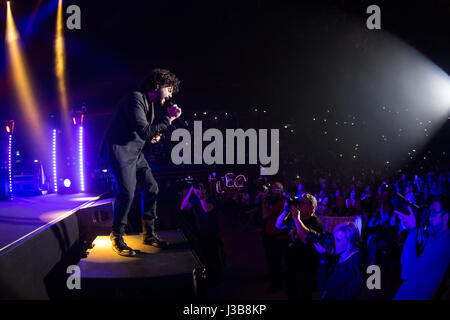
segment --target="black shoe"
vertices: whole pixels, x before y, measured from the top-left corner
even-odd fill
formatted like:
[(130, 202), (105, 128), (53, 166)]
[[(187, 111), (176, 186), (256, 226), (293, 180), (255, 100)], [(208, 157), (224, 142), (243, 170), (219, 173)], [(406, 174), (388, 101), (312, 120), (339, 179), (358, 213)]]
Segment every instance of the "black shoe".
[(161, 248), (162, 249), (167, 248), (171, 245), (169, 243), (161, 239), (157, 236), (153, 236), (149, 237), (148, 236), (144, 236), (143, 242), (145, 245), (149, 245), (153, 246), (157, 248)]
[(130, 257), (132, 256), (136, 256), (136, 251), (127, 246), (122, 236), (116, 235), (112, 233), (111, 232), (110, 237), (113, 251), (122, 256), (126, 256)]
[(159, 238), (156, 233), (155, 223), (155, 219), (149, 220), (142, 219), (143, 235), (143, 242), (145, 245), (149, 245), (153, 246), (157, 248), (165, 248), (169, 247), (169, 243)]

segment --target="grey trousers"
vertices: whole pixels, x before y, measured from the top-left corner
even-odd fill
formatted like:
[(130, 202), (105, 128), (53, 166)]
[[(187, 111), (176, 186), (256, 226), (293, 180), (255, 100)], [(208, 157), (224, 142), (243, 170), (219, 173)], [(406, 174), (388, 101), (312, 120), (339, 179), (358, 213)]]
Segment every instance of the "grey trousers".
[(134, 198), (136, 186), (139, 186), (139, 193), (141, 200), (142, 215), (144, 220), (155, 220), (157, 217), (156, 213), (157, 205), (157, 197), (159, 190), (158, 185), (142, 152), (138, 157), (137, 161), (123, 167), (111, 166), (112, 171), (115, 177), (117, 194), (114, 204), (114, 214), (112, 230), (115, 235), (123, 235), (128, 221), (128, 215)]

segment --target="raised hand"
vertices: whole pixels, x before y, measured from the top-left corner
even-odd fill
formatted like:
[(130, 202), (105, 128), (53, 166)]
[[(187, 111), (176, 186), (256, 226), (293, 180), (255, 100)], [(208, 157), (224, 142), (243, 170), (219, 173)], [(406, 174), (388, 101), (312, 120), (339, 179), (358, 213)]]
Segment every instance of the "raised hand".
[(408, 206), (409, 214), (409, 215), (396, 210), (394, 210), (394, 213), (398, 216), (400, 220), (406, 228), (411, 229), (416, 227), (416, 219), (414, 214), (412, 208)]

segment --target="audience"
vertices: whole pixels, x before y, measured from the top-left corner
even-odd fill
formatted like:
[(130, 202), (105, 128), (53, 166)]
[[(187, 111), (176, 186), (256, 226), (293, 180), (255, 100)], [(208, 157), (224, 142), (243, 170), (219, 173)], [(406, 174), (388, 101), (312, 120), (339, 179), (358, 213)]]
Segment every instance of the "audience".
[[(246, 187), (215, 196), (218, 205), (227, 201), (234, 203), (232, 207), (244, 221), (244, 232), (261, 231), (263, 247), (266, 255), (268, 275), (268, 291), (273, 292), (285, 288), (289, 299), (312, 299), (314, 292), (323, 291), (322, 299), (357, 299), (362, 282), (360, 270), (374, 264), (380, 266), (386, 279), (392, 280), (392, 284), (401, 285), (396, 294), (395, 299), (426, 299), (437, 297), (447, 271), (449, 255), (448, 218), (449, 171), (445, 165), (411, 165), (395, 172), (361, 168), (358, 172), (325, 170), (319, 165), (312, 165), (310, 161), (290, 156), (295, 160), (285, 164), (286, 168), (276, 176), (262, 176), (255, 180), (250, 179)], [(329, 254), (318, 244), (307, 243), (303, 230), (312, 230), (318, 233), (324, 232), (322, 222), (326, 219), (345, 219), (352, 221), (358, 217), (362, 220), (361, 231), (352, 223), (341, 224), (333, 230), (337, 250)], [(422, 215), (414, 208), (415, 214), (397, 211), (402, 201), (397, 192), (413, 204), (430, 207)], [(287, 205), (283, 193), (297, 196), (301, 204), (309, 207), (298, 217), (299, 207)], [(288, 213), (292, 215), (290, 221), (284, 221)], [(304, 165), (303, 175), (297, 170)], [(290, 177), (289, 172), (295, 173)]]

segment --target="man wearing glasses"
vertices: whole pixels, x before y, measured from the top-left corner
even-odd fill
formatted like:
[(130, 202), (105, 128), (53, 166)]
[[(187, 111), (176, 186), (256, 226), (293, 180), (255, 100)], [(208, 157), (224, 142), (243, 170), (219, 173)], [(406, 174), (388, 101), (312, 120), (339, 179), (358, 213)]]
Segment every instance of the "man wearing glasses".
[(403, 282), (398, 291), (394, 299), (399, 300), (420, 300), (429, 299), (438, 296), (437, 291), (447, 272), (450, 259), (450, 234), (448, 230), (448, 222), (449, 216), (448, 207), (444, 206), (444, 201), (434, 200), (430, 206), (430, 212), (428, 220), (429, 224), (429, 236), (421, 253), (419, 255), (416, 249), (416, 242), (418, 230), (416, 222), (416, 218), (411, 208), (407, 208), (411, 211), (407, 214), (394, 210), (409, 232), (403, 248), (401, 259), (402, 267), (402, 275)]

